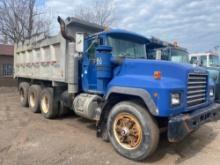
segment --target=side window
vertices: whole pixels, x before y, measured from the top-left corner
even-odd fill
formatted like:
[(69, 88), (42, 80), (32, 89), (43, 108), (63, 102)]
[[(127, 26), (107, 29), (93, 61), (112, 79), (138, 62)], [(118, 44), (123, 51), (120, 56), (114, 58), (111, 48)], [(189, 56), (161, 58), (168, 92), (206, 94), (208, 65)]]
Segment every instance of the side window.
[[(162, 50), (162, 54), (161, 59), (164, 60), (169, 61), (170, 59), (169, 52), (170, 54), (170, 49), (166, 48), (168, 49), (164, 48), (166, 49), (160, 49)], [(172, 60), (171, 59), (171, 61), (172, 61)]]
[(89, 45), (88, 51), (89, 59), (94, 59), (95, 57), (95, 50), (97, 45), (98, 44), (94, 42), (96, 41), (92, 40)]
[(150, 59), (156, 59), (156, 50), (149, 49), (147, 52), (147, 58)]
[(207, 56), (201, 56), (201, 66), (207, 66)]
[(197, 57), (191, 57), (190, 63), (193, 64), (197, 64), (198, 60), (197, 62)]
[(102, 45), (103, 44), (103, 40), (102, 39), (98, 39), (97, 38), (90, 40), (88, 48), (88, 51), (89, 59), (95, 59), (95, 54), (97, 46), (100, 44)]

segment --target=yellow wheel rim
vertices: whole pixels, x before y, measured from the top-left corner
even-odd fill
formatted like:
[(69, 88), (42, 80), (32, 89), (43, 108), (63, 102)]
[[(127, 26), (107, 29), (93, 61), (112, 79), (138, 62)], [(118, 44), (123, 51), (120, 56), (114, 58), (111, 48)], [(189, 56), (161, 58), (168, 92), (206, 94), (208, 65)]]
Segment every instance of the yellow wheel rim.
[(121, 113), (116, 116), (116, 117), (113, 124), (113, 130), (114, 136), (117, 141), (123, 148), (128, 149), (130, 150), (135, 149), (141, 144), (142, 140), (142, 129), (140, 124), (136, 117), (134, 115), (127, 113)]
[(30, 96), (29, 101), (30, 99), (30, 106), (33, 107), (34, 107), (36, 103), (35, 102), (35, 97), (34, 93), (31, 93)]
[(42, 110), (44, 113), (48, 113), (49, 109), (49, 100), (47, 96), (44, 96), (41, 101), (41, 104)]

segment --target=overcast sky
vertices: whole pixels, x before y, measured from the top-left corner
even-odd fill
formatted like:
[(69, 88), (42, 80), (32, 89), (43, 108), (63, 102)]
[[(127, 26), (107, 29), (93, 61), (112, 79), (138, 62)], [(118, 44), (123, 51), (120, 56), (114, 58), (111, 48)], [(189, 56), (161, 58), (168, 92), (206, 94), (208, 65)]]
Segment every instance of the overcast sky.
[[(114, 12), (116, 19), (114, 27), (133, 31), (139, 33), (148, 37), (155, 36), (161, 39), (172, 42), (177, 41), (179, 45), (187, 48), (191, 52), (195, 52), (212, 50), (215, 45), (220, 45), (220, 0), (113, 0)], [(54, 20), (57, 15), (65, 17), (72, 16), (74, 12), (74, 8), (79, 5), (83, 5), (87, 6), (94, 2), (91, 0), (85, 0), (81, 1), (77, 0), (46, 0), (46, 5), (49, 10), (54, 14)]]

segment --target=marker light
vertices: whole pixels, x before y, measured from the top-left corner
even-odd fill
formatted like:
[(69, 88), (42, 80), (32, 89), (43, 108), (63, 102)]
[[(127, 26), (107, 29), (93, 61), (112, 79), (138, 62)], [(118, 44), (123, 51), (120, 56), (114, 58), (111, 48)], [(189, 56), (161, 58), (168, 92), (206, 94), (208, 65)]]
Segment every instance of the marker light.
[(154, 71), (154, 79), (159, 80), (161, 79), (161, 72), (159, 71)]

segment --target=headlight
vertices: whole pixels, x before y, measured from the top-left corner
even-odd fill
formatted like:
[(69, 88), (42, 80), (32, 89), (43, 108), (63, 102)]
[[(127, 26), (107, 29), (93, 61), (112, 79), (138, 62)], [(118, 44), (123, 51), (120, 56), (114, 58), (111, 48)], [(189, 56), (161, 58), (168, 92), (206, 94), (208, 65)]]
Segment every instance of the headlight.
[(171, 96), (171, 104), (172, 106), (176, 106), (180, 104), (180, 93), (172, 93)]
[(209, 91), (209, 96), (212, 97), (214, 96), (214, 89), (212, 87)]

